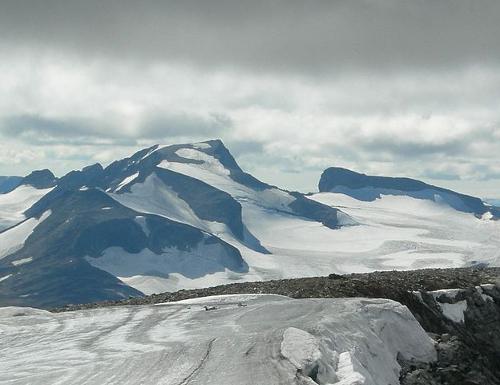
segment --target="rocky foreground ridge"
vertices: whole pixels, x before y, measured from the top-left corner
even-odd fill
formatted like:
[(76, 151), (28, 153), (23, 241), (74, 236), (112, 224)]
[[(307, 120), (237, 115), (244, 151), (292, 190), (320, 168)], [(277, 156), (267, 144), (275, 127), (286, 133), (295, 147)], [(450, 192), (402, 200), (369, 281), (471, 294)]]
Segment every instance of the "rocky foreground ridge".
[(240, 283), (196, 290), (184, 290), (173, 293), (156, 294), (142, 298), (132, 298), (122, 301), (69, 306), (51, 310), (57, 312), (111, 306), (151, 304), (224, 294), (259, 293), (285, 295), (294, 298), (324, 298), (359, 297), (386, 298), (395, 300), (407, 306), (419, 322), (435, 341), (439, 359), (434, 363), (426, 364), (402, 361), (401, 384), (406, 385), (462, 384), (467, 385), (479, 384), (484, 385), (500, 384), (500, 291), (499, 281), (500, 268), (461, 268), (459, 269), (430, 269), (410, 271), (387, 271), (364, 274), (332, 275), (325, 277), (293, 279), (258, 282)]

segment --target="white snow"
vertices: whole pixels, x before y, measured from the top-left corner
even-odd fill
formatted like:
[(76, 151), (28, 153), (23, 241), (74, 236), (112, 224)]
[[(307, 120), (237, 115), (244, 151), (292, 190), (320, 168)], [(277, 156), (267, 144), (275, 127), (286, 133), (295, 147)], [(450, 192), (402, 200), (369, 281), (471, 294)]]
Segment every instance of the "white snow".
[(31, 257), (27, 257), (29, 258), (23, 258), (18, 260), (12, 261), (12, 264), (15, 266), (17, 266), (32, 262), (33, 258)]
[[(459, 293), (463, 292), (463, 289), (444, 289), (428, 292), (433, 296), (436, 303), (440, 308), (444, 316), (453, 321), (459, 323), (464, 323), (464, 313), (467, 309), (467, 301), (463, 300), (457, 301), (456, 298)], [(482, 292), (480, 290), (480, 295)], [(451, 303), (447, 302), (450, 301)]]
[[(2, 333), (0, 369), (3, 381), (12, 385), (25, 384), (90, 384), (191, 384), (242, 385), (315, 384), (307, 374), (312, 368), (317, 374), (318, 383), (351, 385), (360, 384), (394, 385), (399, 383), (398, 354), (421, 361), (433, 361), (436, 355), (432, 341), (405, 307), (389, 300), (345, 299), (310, 299), (296, 300), (274, 296), (242, 298), (247, 306), (239, 306), (235, 298), (208, 298), (197, 303), (174, 303), (163, 306), (114, 307), (54, 314), (29, 308), (0, 308), (0, 329)], [(206, 303), (215, 304), (216, 310), (204, 311)]]
[[(147, 248), (136, 254), (129, 253), (119, 247), (111, 247), (105, 250), (99, 258), (85, 257), (91, 265), (116, 276), (129, 285), (147, 294), (183, 289), (202, 287), (210, 283), (216, 284), (224, 275), (229, 282), (237, 274), (224, 268), (219, 260), (228, 252), (219, 244), (207, 244), (202, 243), (188, 251), (183, 251), (173, 247), (164, 249), (161, 254), (156, 254)], [(217, 274), (218, 279), (214, 279), (213, 274)]]
[(135, 173), (134, 174), (127, 177), (122, 180), (115, 189), (115, 191), (119, 191), (120, 190), (128, 184), (133, 181), (139, 176), (139, 172)]
[(43, 213), (39, 219), (35, 218), (30, 218), (26, 220), (18, 225), (7, 230), (0, 234), (0, 259), (5, 258), (5, 257), (14, 253), (22, 248), (25, 242), (32, 233), (37, 226), (47, 218), (50, 216), (51, 212), (52, 211), (48, 210)]
[(211, 145), (207, 143), (203, 142), (198, 142), (200, 143), (195, 143), (194, 142), (193, 147), (200, 150), (206, 149), (210, 149), (211, 147)]
[(8, 274), (8, 275), (1, 277), (0, 278), (0, 282), (1, 282), (11, 277), (12, 275), (13, 274)]
[(370, 375), (363, 370), (362, 366), (355, 357), (352, 356), (350, 352), (343, 352), (338, 356), (337, 373), (338, 381), (334, 384), (341, 385), (355, 385), (374, 384), (373, 380)]
[(21, 185), (14, 190), (6, 194), (0, 194), (0, 231), (21, 222), (26, 219), (23, 213), (46, 194), (52, 190), (52, 188), (48, 189), (37, 189), (29, 185)]
[(256, 191), (236, 182), (230, 178), (230, 171), (225, 168), (217, 159), (200, 151), (192, 149), (181, 149), (176, 152), (179, 156), (189, 159), (203, 161), (203, 164), (185, 163), (162, 161), (157, 167), (168, 169), (200, 180), (220, 190), (228, 193), (241, 203), (246, 202), (268, 208), (292, 212), (288, 205), (296, 199), (287, 192), (274, 188), (268, 189), (261, 191)]
[(463, 301), (459, 301), (455, 303), (449, 304), (451, 303), (443, 303), (437, 302), (441, 308), (443, 315), (455, 322), (459, 323), (464, 321), (464, 313), (467, 309), (467, 303), (464, 299)]

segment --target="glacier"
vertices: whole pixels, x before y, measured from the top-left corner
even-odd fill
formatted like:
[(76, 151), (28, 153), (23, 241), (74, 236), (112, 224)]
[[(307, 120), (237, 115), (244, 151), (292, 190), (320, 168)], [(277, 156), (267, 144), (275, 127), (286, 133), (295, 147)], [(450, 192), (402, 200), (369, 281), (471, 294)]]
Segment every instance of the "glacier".
[(157, 305), (116, 307), (53, 314), (39, 309), (10, 307), (0, 308), (0, 346), (2, 382), (10, 384), (109, 384), (220, 385), (289, 384), (394, 385), (399, 383), (400, 366), (397, 359), (431, 362), (436, 359), (434, 344), (406, 307), (394, 301), (382, 299), (291, 299), (287, 297), (268, 295), (231, 295), (195, 299)]

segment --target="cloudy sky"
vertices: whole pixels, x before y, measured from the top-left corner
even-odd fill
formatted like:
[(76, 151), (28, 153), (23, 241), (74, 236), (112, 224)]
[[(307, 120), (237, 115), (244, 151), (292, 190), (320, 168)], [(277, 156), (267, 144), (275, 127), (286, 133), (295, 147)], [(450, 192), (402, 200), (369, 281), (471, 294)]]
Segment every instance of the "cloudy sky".
[(0, 5), (0, 175), (25, 174), (36, 168), (49, 168), (59, 175), (96, 161), (105, 164), (145, 146), (222, 138), (244, 169), (268, 182), (292, 189), (314, 191), (323, 168), (335, 165), (373, 174), (410, 176), (484, 197), (500, 197), (500, 2), (496, 0), (344, 0), (306, 1), (284, 0), (221, 1), (41, 0), (1, 0)]

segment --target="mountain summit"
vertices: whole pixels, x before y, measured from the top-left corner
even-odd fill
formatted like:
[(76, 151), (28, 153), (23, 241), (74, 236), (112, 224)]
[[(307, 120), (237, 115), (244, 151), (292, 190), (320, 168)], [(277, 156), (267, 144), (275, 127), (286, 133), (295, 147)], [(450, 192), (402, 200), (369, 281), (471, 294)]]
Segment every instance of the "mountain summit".
[(289, 220), (305, 227), (311, 224), (332, 232), (344, 225), (353, 225), (354, 221), (337, 209), (311, 200), (299, 193), (291, 193), (267, 184), (244, 172), (219, 139), (200, 143), (165, 146), (156, 145), (114, 162), (104, 169), (99, 163), (56, 179), (48, 170), (36, 172), (23, 179), (22, 185), (0, 198), (8, 199), (28, 188), (43, 192), (42, 196), (23, 210), (22, 216), (10, 217), (10, 226), (0, 234), (0, 304), (30, 305), (46, 307), (65, 304), (115, 299), (189, 287), (199, 287), (235, 279), (261, 279), (267, 276), (280, 276), (280, 267), (269, 256), (274, 254), (254, 232), (263, 230), (273, 232), (269, 226), (277, 221)]

